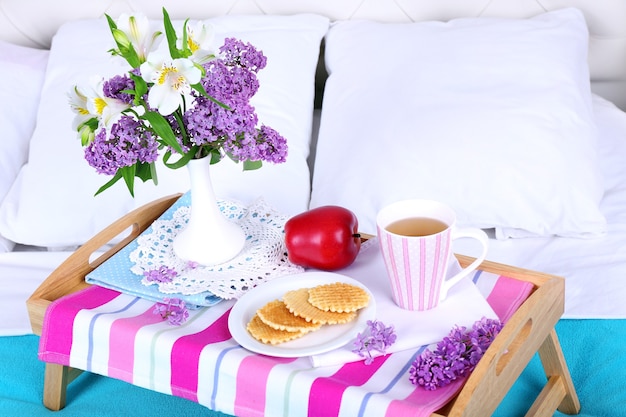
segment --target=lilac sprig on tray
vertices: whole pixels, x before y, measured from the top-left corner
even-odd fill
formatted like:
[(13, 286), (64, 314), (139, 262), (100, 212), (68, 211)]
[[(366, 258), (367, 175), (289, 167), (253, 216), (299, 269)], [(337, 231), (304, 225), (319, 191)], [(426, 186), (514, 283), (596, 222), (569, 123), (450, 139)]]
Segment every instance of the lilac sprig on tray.
[(393, 326), (385, 326), (381, 321), (375, 320), (367, 320), (367, 328), (363, 333), (359, 333), (354, 343), (354, 347), (353, 352), (365, 358), (365, 364), (368, 365), (372, 363), (374, 358), (371, 352), (377, 352), (384, 354), (387, 348), (395, 342), (396, 336)]
[(174, 269), (163, 265), (158, 268), (146, 271), (145, 270), (143, 274), (146, 281), (151, 283), (154, 282), (163, 283), (167, 283), (172, 282), (175, 277), (178, 276), (178, 272)]
[(157, 303), (154, 308), (153, 314), (159, 314), (165, 320), (167, 319), (170, 325), (180, 326), (182, 324), (188, 319), (189, 315), (185, 301), (177, 298), (165, 298), (162, 303)]
[(474, 369), (503, 326), (500, 320), (483, 318), (474, 324), (469, 331), (464, 327), (456, 327), (452, 329), (448, 336), (438, 343), (434, 352), (427, 349), (414, 361), (409, 371), (409, 379), (413, 384), (421, 386), (427, 390), (433, 390), (447, 385), (460, 378), (470, 374)]

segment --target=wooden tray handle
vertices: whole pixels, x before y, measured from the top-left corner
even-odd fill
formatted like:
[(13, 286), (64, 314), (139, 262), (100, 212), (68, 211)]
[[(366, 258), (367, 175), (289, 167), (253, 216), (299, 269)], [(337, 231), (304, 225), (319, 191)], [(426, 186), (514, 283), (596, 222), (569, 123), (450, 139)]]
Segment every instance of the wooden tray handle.
[[(130, 212), (104, 229), (70, 255), (36, 290), (27, 301), (27, 306), (31, 322), (31, 326), (35, 334), (40, 334), (46, 307), (53, 301), (65, 295), (75, 292), (88, 286), (84, 280), (85, 276), (106, 260), (116, 253), (145, 230), (166, 210), (179, 198), (181, 194), (176, 194), (153, 201)], [(93, 260), (94, 255), (113, 240), (117, 238), (128, 230), (128, 234), (118, 243)]]
[[(492, 414), (535, 354), (539, 352), (546, 374), (548, 382), (535, 402), (528, 412), (526, 416), (552, 416), (556, 408), (567, 414), (576, 414), (581, 408), (559, 345), (554, 326), (564, 312), (564, 289), (565, 281), (560, 277), (543, 274), (538, 274), (535, 279), (542, 282), (513, 315), (496, 338), (479, 363), (454, 401), (448, 405), (441, 415), (452, 417), (484, 416)], [(485, 270), (497, 270), (500, 265), (486, 261)], [(468, 260), (461, 260), (462, 265)]]

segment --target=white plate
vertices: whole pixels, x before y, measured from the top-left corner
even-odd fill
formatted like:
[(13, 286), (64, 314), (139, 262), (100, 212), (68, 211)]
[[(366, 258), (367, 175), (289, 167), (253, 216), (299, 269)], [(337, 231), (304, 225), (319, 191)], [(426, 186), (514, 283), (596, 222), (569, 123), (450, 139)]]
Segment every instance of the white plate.
[[(311, 271), (287, 276), (270, 281), (252, 289), (239, 299), (233, 307), (229, 316), (228, 324), (231, 335), (242, 347), (257, 353), (278, 357), (297, 357), (314, 355), (330, 351), (343, 346), (355, 338), (357, 334), (366, 328), (366, 322), (375, 318), (376, 307), (374, 298), (370, 291), (361, 283), (347, 276), (335, 273), (318, 271)], [(281, 298), (288, 291), (305, 287), (309, 288), (319, 285), (335, 282), (343, 282), (356, 285), (366, 290), (371, 297), (368, 306), (360, 310), (356, 319), (346, 324), (327, 325), (298, 339), (275, 345), (265, 344), (258, 341), (251, 336), (246, 329), (247, 325), (258, 309), (270, 301)]]

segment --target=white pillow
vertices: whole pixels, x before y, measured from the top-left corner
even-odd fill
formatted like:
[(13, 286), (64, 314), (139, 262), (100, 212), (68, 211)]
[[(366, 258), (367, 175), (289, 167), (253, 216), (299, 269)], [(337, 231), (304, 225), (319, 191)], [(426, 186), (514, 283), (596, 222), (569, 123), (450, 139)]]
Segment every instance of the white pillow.
[[(0, 233), (20, 243), (52, 247), (62, 247), (80, 244), (121, 216), (136, 207), (163, 195), (186, 191), (188, 187), (187, 169), (171, 170), (159, 165), (159, 185), (155, 187), (152, 182), (137, 184), (133, 200), (122, 181), (95, 198), (93, 193), (111, 177), (99, 175), (86, 163), (79, 140), (71, 127), (73, 117), (66, 94), (74, 84), (86, 83), (92, 75), (110, 76), (128, 71), (128, 66), (121, 59), (111, 58), (107, 51), (114, 46), (106, 21), (99, 19), (72, 22), (61, 27), (52, 43), (49, 68), (46, 76), (36, 130), (31, 143), (29, 160), (20, 173), (18, 186), (14, 188), (0, 208)], [(241, 166), (226, 160), (212, 167), (212, 178), (218, 197), (237, 200), (247, 204), (261, 197), (278, 210), (291, 215), (307, 209), (310, 195), (310, 173), (307, 163), (311, 137), (315, 72), (319, 54), (320, 43), (329, 26), (328, 18), (312, 15), (288, 16), (228, 16), (207, 20), (214, 25), (217, 48), (224, 37), (235, 37), (253, 44), (267, 55), (267, 66), (259, 73), (260, 89), (253, 101), (261, 122), (274, 128), (288, 140), (289, 154), (286, 163), (275, 165), (267, 163), (259, 170), (243, 172)]]
[(311, 207), (337, 203), (354, 211), (364, 232), (375, 232), (375, 215), (381, 207), (396, 200), (411, 198), (428, 198), (446, 202), (458, 212), (458, 224), (497, 229), (498, 237), (536, 235), (595, 236), (605, 232), (606, 222), (598, 208), (603, 190), (595, 152), (596, 129), (593, 117), (587, 59), (588, 32), (582, 15), (577, 9), (565, 9), (526, 19), (469, 18), (442, 22), (387, 24), (364, 21), (340, 22), (332, 26), (326, 38), (326, 64), (330, 75), (326, 84), (315, 164)]
[[(2, 129), (2, 138), (0, 142), (0, 202), (4, 199), (15, 180), (22, 165), (27, 161), (28, 153), (28, 145), (34, 130), (37, 110), (49, 52), (48, 51), (24, 47), (0, 41), (0, 125)], [(0, 235), (0, 252), (10, 251), (14, 244)]]

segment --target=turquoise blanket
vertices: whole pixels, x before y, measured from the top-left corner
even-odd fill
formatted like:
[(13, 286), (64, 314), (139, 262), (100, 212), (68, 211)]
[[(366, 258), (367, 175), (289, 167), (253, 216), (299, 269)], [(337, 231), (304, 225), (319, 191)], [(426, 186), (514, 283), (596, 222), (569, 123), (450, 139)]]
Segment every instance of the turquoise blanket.
[[(84, 372), (69, 388), (67, 408), (56, 414), (42, 407), (42, 398), (44, 364), (37, 360), (38, 336), (21, 336), (16, 337), (0, 337), (0, 416), (22, 416), (35, 417), (46, 416), (69, 417), (115, 417), (132, 415), (136, 417), (173, 416), (191, 416), (215, 417), (226, 415), (211, 411), (193, 402), (139, 388), (123, 382)], [(557, 326), (557, 332), (582, 405), (580, 417), (626, 417), (626, 324), (626, 320), (561, 320)], [(530, 406), (529, 398), (535, 398), (545, 381), (539, 358), (535, 357), (494, 415), (498, 417), (522, 417)], [(557, 411), (556, 416), (565, 416)]]

